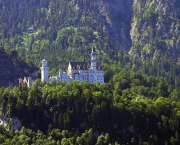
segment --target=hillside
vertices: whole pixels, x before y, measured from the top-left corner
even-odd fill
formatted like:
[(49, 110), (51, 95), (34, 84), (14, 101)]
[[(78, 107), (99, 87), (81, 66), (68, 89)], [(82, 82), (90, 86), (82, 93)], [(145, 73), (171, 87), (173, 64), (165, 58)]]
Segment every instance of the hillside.
[(30, 67), (29, 65), (22, 61), (23, 60), (18, 59), (17, 52), (13, 50), (10, 50), (8, 55), (7, 53), (6, 53), (2, 47), (0, 49), (0, 87), (4, 86), (5, 87), (12, 87), (16, 85), (18, 85), (18, 79), (30, 76), (35, 79), (36, 77), (37, 79), (38, 75), (37, 68), (33, 66)]
[(114, 0), (115, 1), (102, 0), (98, 1), (86, 0), (87, 1), (78, 0), (74, 1), (70, 0), (41, 0), (33, 1), (35, 0), (23, 1), (19, 0), (15, 1), (8, 0), (0, 2), (0, 39), (4, 45), (10, 45), (16, 48), (22, 58), (27, 61), (33, 60), (36, 66), (40, 66), (40, 62), (44, 57), (48, 59), (51, 68), (63, 67), (64, 70), (68, 61), (77, 60), (82, 60), (84, 55), (88, 59), (92, 47), (96, 47), (101, 56), (99, 57), (106, 59), (106, 56), (113, 58), (119, 49), (129, 50), (131, 46), (131, 39), (130, 35), (131, 25), (131, 12), (132, 2), (124, 0), (120, 1)]
[[(15, 49), (22, 60), (31, 64), (35, 64), (35, 66), (40, 67), (42, 58), (46, 58), (48, 60), (50, 68), (50, 74), (55, 75), (60, 67), (65, 71), (69, 61), (82, 61), (84, 57), (88, 60), (90, 59), (89, 55), (92, 47), (96, 48), (98, 55), (98, 61), (109, 64), (116, 63), (133, 70), (140, 70), (144, 73), (151, 75), (160, 76), (172, 79), (166, 79), (167, 82), (174, 83), (173, 81), (179, 77), (178, 69), (180, 64), (178, 56), (179, 52), (179, 5), (178, 0), (168, 1), (170, 0), (155, 0), (151, 1), (133, 0), (120, 0), (122, 1), (115, 0), (111, 1), (105, 0), (92, 0), (94, 1), (87, 0), (83, 1), (79, 0), (74, 1), (70, 0), (46, 0), (12, 1), (9, 0), (5, 1), (0, 1), (0, 40), (5, 49), (8, 46), (15, 48)], [(136, 58), (139, 58), (143, 61), (136, 60)]]
[(9, 0), (5, 1), (0, 1), (0, 38), (3, 44), (10, 45), (16, 48), (22, 57), (27, 60), (34, 59), (36, 64), (45, 56), (49, 57), (51, 67), (58, 65), (51, 60), (56, 58), (57, 62), (61, 64), (70, 60), (71, 59), (81, 59), (83, 54), (87, 55), (87, 51), (93, 46), (100, 50), (102, 55), (107, 55), (112, 59), (119, 49), (122, 49), (130, 52), (130, 54), (138, 54), (139, 57), (151, 57), (158, 56), (159, 53), (167, 54), (174, 57), (176, 59), (180, 53), (179, 48), (180, 42), (179, 38), (180, 24), (180, 0), (155, 0), (151, 1), (145, 0), (120, 0), (122, 1), (115, 0), (111, 1), (105, 0), (92, 0), (94, 1), (86, 0), (87, 1), (78, 0), (74, 1), (70, 0), (55, 0), (19, 1), (21, 0), (14, 1)]

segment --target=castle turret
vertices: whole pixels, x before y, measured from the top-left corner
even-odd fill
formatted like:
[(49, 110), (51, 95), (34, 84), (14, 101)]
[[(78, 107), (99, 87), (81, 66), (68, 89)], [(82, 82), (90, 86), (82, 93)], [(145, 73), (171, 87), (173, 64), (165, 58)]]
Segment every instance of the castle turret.
[(96, 53), (95, 48), (93, 48), (91, 54), (91, 68), (95, 73), (96, 71)]
[(26, 78), (28, 79), (27, 85), (28, 87), (32, 86), (32, 78), (30, 77)]
[(44, 81), (48, 82), (49, 81), (48, 74), (49, 67), (47, 65), (47, 60), (45, 59), (42, 60), (41, 74), (41, 81), (44, 82)]

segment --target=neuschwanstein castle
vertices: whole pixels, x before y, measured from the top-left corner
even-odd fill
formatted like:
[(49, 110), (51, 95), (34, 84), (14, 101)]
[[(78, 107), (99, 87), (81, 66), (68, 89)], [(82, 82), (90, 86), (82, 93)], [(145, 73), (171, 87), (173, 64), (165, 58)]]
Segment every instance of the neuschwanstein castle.
[(56, 76), (48, 77), (48, 72), (49, 68), (47, 64), (47, 60), (45, 59), (42, 60), (41, 75), (41, 81), (44, 82), (44, 81), (49, 82), (53, 80), (55, 80), (63, 82), (67, 82), (67, 83), (74, 80), (87, 82), (92, 83), (97, 83), (104, 84), (104, 72), (103, 68), (100, 63), (96, 61), (96, 53), (95, 49), (92, 49), (91, 56), (91, 62), (69, 62), (69, 67), (68, 65), (67, 73), (62, 71), (60, 68), (59, 72), (59, 76)]

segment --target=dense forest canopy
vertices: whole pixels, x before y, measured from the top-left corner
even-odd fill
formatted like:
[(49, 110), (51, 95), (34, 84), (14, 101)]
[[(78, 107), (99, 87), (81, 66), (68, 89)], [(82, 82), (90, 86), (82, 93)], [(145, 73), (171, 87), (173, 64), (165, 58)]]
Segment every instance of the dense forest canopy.
[[(12, 89), (10, 88), (0, 88), (1, 110), (1, 116), (8, 124), (8, 129), (1, 127), (0, 131), (1, 137), (0, 142), (6, 144), (14, 144), (14, 142), (30, 144), (87, 144), (91, 145), (96, 144), (100, 145), (112, 143), (113, 144), (122, 144), (126, 143), (133, 144), (179, 144), (179, 139), (180, 107), (179, 89), (173, 85), (169, 85), (163, 78), (145, 75), (137, 72), (133, 72), (126, 69), (114, 65), (106, 69), (106, 79), (109, 79), (109, 83), (102, 85), (75, 81), (67, 84), (59, 82), (53, 81), (49, 83), (41, 83), (40, 80), (36, 80), (33, 86), (29, 88), (20, 85)], [(18, 131), (11, 130), (12, 123), (11, 118), (16, 117), (21, 121), (23, 127)], [(108, 73), (112, 73), (112, 77), (108, 77)]]
[(15, 48), (23, 59), (29, 62), (33, 60), (37, 67), (44, 56), (50, 60), (50, 67), (62, 66), (64, 70), (65, 68), (64, 64), (71, 60), (82, 60), (84, 53), (87, 58), (92, 46), (97, 48), (101, 56), (105, 59), (109, 56), (112, 60), (119, 50), (124, 50), (134, 56), (148, 58), (158, 57), (159, 54), (166, 54), (173, 57), (177, 63), (179, 56), (179, 46), (180, 41), (179, 37), (180, 31), (180, 17), (179, 10), (180, 0), (156, 0), (152, 1), (142, 0), (122, 0), (120, 1), (116, 0), (110, 1), (106, 0), (102, 1), (92, 0), (35, 0), (24, 1), (18, 0), (14, 1), (8, 0), (0, 0), (0, 39), (4, 46), (9, 45)]

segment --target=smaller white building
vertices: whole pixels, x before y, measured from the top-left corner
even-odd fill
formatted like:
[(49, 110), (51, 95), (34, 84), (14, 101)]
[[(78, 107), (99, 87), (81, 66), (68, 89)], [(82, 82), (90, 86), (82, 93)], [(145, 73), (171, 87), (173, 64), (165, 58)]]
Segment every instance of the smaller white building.
[(19, 85), (22, 85), (23, 87), (27, 86), (28, 87), (32, 86), (32, 78), (30, 77), (24, 77), (24, 79), (19, 78)]
[(69, 62), (69, 64), (67, 72), (62, 72), (61, 68), (59, 71), (59, 76), (54, 76), (49, 78), (48, 76), (48, 72), (49, 68), (47, 64), (47, 60), (45, 59), (42, 60), (41, 75), (41, 81), (44, 82), (44, 81), (48, 82), (54, 80), (55, 80), (68, 83), (69, 82), (75, 80), (87, 82), (92, 83), (97, 83), (104, 84), (104, 72), (103, 68), (100, 63), (96, 61), (96, 53), (95, 49), (92, 49), (91, 56), (91, 62)]

